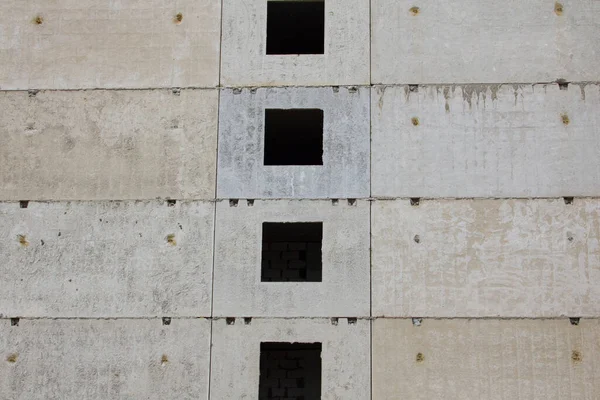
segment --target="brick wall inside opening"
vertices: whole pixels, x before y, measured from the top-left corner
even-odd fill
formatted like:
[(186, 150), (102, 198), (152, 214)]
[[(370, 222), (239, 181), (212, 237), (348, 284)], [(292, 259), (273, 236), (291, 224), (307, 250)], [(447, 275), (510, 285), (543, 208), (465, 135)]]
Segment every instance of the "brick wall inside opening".
[(308, 400), (321, 398), (321, 343), (261, 343), (260, 366), (259, 400)]

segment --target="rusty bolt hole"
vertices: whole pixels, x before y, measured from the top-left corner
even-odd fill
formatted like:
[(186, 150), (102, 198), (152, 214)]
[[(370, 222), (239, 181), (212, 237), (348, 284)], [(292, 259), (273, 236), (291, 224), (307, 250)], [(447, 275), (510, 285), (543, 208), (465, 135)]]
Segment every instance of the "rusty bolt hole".
[(177, 13), (174, 19), (174, 21), (176, 24), (180, 24), (182, 22), (183, 18), (183, 14), (181, 13)]
[(42, 24), (44, 20), (43, 17), (39, 16), (36, 16), (33, 21), (35, 24), (40, 25)]
[(415, 16), (419, 14), (420, 12), (420, 8), (416, 6), (414, 6), (409, 9), (409, 10), (413, 16)]
[(168, 364), (169, 360), (166, 354), (163, 354), (161, 358), (161, 365), (165, 366), (166, 365)]
[(423, 353), (418, 352), (420, 353), (417, 353), (416, 357), (416, 361), (417, 363), (421, 363), (424, 362), (425, 358), (423, 354)]
[(561, 114), (561, 119), (563, 124), (565, 125), (569, 125), (570, 121), (570, 120), (567, 114)]
[(413, 126), (419, 126), (420, 122), (418, 117), (413, 117), (411, 120)]
[(7, 358), (7, 362), (11, 363), (15, 363), (17, 361), (18, 355), (19, 354), (14, 353), (12, 354), (10, 354)]
[(556, 14), (560, 16), (561, 15), (563, 14), (564, 8), (562, 4), (556, 1), (554, 10)]
[(571, 358), (573, 362), (577, 363), (582, 361), (582, 355), (580, 351), (574, 350), (572, 352)]

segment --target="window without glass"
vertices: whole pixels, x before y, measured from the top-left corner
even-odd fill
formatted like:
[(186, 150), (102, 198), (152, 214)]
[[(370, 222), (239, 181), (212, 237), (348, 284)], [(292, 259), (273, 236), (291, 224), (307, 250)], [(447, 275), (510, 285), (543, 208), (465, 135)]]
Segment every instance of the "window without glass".
[(322, 222), (298, 223), (281, 223), (263, 222), (262, 249), (261, 282), (322, 282), (322, 245), (323, 229)]
[(267, 42), (266, 51), (267, 55), (304, 54), (324, 54), (325, 16), (325, 6), (324, 1), (267, 1)]
[(261, 342), (260, 357), (259, 400), (278, 400), (283, 399), (306, 400), (314, 400), (321, 399), (321, 359), (322, 343), (289, 343)]
[(323, 110), (317, 109), (265, 109), (265, 132), (264, 165), (268, 166), (311, 165), (323, 165)]

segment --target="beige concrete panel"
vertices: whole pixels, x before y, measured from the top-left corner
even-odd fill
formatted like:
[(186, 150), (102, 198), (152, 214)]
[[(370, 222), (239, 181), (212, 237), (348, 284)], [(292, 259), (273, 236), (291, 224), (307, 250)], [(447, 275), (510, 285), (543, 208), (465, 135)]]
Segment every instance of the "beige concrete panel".
[(211, 310), (214, 204), (207, 202), (179, 202), (170, 206), (166, 202), (150, 201), (146, 202), (105, 202), (29, 203), (26, 209), (20, 208), (18, 203), (0, 203), (0, 275), (3, 279), (0, 294), (0, 314), (13, 317), (139, 317), (166, 316), (210, 316)]
[[(589, 67), (600, 65), (600, 35), (597, 25), (600, 14), (600, 3), (592, 0), (575, 1), (519, 0), (496, 1), (492, 0), (457, 0), (416, 2), (411, 0), (372, 0), (372, 83), (529, 83), (554, 81), (560, 78), (570, 81), (598, 81), (600, 77), (598, 68)], [(556, 3), (562, 3), (561, 12), (556, 7)]]
[(322, 351), (321, 398), (329, 400), (370, 400), (370, 320), (359, 320), (349, 325), (347, 318), (340, 318), (334, 326), (329, 319), (267, 319), (253, 318), (247, 326), (243, 319), (237, 318), (233, 325), (228, 325), (224, 319), (213, 321), (213, 341), (211, 371), (211, 399), (220, 400), (256, 399), (259, 392), (259, 362), (261, 342), (322, 343)]
[(0, 66), (0, 88), (5, 90), (28, 89), (138, 88), (177, 87), (216, 87), (219, 77), (220, 25), (221, 2), (217, 0), (132, 0), (110, 1), (78, 0), (3, 0), (0, 4)]
[(556, 85), (504, 85), (426, 86), (416, 89), (408, 86), (394, 87), (374, 87), (372, 94), (372, 195), (376, 197), (523, 197), (600, 196), (600, 119), (598, 111), (600, 104), (600, 86), (595, 84), (583, 85), (571, 85), (563, 91)]
[(0, 164), (0, 200), (81, 200), (174, 198), (179, 199), (213, 199), (215, 190), (218, 96), (217, 90), (182, 90), (180, 94), (174, 94), (171, 90), (117, 91), (43, 91), (32, 97), (26, 92), (0, 92)]
[(267, 0), (223, 0), (223, 29), (221, 71), (221, 84), (225, 86), (254, 86), (351, 85), (368, 84), (370, 80), (369, 61), (369, 0), (325, 0), (325, 49), (323, 55), (266, 55)]
[(59, 399), (63, 400), (138, 399), (207, 399), (210, 356), (210, 321), (202, 319), (186, 320), (173, 319), (167, 327), (159, 320), (20, 320), (19, 326), (11, 326), (9, 320), (2, 319), (0, 325), (0, 398), (15, 400), (36, 400)]
[(422, 400), (440, 399), (449, 400), (566, 400), (594, 400), (600, 398), (600, 324), (598, 320), (581, 320), (579, 326), (571, 326), (568, 320), (424, 320), (421, 326), (413, 326), (410, 320), (378, 319), (373, 322), (373, 400), (394, 400), (399, 399)]
[[(254, 201), (253, 205), (249, 205), (246, 200), (240, 200), (236, 206), (231, 206), (228, 201), (217, 202), (214, 278), (214, 315), (226, 317), (241, 316), (258, 317), (353, 317), (370, 315), (369, 304), (369, 205), (367, 201), (358, 200), (351, 206), (345, 199), (334, 205), (332, 201), (280, 200)], [(262, 232), (264, 222), (323, 222), (322, 258), (322, 282), (261, 282)]]
[(600, 316), (600, 201), (596, 199), (575, 199), (574, 204), (568, 205), (562, 199), (552, 200), (423, 200), (419, 206), (411, 206), (409, 200), (377, 201), (372, 205), (372, 295), (374, 316), (429, 317), (521, 317)]

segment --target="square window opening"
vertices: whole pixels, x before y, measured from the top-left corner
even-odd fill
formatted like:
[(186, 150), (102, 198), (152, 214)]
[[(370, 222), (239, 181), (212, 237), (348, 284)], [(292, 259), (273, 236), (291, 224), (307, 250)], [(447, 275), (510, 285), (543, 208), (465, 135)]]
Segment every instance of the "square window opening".
[(262, 247), (261, 282), (322, 282), (322, 248), (323, 226), (322, 222), (292, 223), (280, 223), (264, 222), (262, 229)]
[(321, 382), (322, 364), (321, 359), (322, 343), (292, 343), (262, 342), (260, 346), (260, 361), (259, 400), (291, 399), (300, 400), (310, 400), (321, 399)]
[(324, 54), (325, 22), (325, 6), (324, 1), (267, 1), (267, 42), (266, 55), (307, 54)]
[(324, 115), (322, 109), (265, 109), (265, 129), (264, 166), (292, 166), (323, 165), (323, 123)]

